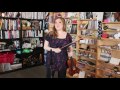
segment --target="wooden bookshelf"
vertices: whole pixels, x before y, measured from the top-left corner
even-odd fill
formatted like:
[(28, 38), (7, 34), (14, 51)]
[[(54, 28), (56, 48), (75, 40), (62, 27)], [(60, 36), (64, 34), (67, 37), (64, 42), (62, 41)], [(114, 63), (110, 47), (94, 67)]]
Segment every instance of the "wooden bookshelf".
[[(96, 65), (94, 66), (90, 65), (86, 65), (85, 68), (89, 67), (89, 69), (93, 68), (96, 69), (97, 54), (97, 41), (97, 36), (94, 35), (97, 33), (97, 28), (93, 28), (89, 26), (91, 22), (92, 25), (93, 21), (95, 23), (97, 23), (97, 20), (95, 19), (85, 19), (83, 20), (79, 20), (78, 23), (78, 33), (77, 33), (83, 40), (87, 40), (85, 42), (88, 40), (88, 42), (92, 41), (96, 41), (95, 43), (86, 43), (79, 42), (78, 44), (79, 52), (84, 52), (90, 54), (88, 55), (93, 55), (94, 59), (89, 58), (91, 57), (86, 57), (82, 55), (83, 56), (79, 56), (79, 60), (83, 60), (92, 62)], [(83, 69), (86, 73), (86, 77), (87, 79), (87, 75), (92, 74), (94, 74), (94, 77), (96, 72), (94, 72), (94, 73), (89, 70), (83, 68)], [(86, 49), (88, 48), (82, 49), (81, 48), (82, 46), (80, 45), (88, 45), (86, 46), (90, 48), (88, 49), (93, 49), (93, 47), (95, 51), (93, 52), (89, 50)], [(84, 27), (86, 26), (87, 24), (89, 28)], [(94, 25), (93, 25), (94, 27), (96, 26)], [(88, 32), (90, 33), (87, 33)]]
[[(104, 38), (102, 37), (99, 41), (98, 39), (97, 52), (98, 50), (97, 56), (97, 60), (96, 64), (97, 62), (96, 68), (97, 66), (96, 73), (96, 77), (99, 78), (120, 78), (120, 75), (115, 72), (114, 69), (115, 67), (119, 69), (117, 70), (120, 70), (120, 65), (116, 65), (109, 62), (113, 59), (112, 58), (120, 59), (118, 58), (120, 58), (119, 55), (120, 57), (120, 52), (119, 48), (113, 48), (116, 46), (118, 47), (119, 42), (120, 44), (120, 40), (115, 38), (114, 35), (120, 32), (116, 30), (113, 30), (109, 29), (105, 30), (103, 28), (103, 33), (104, 32), (110, 36), (112, 33), (113, 37)], [(104, 23), (103, 21), (102, 26), (104, 27), (106, 25), (110, 28), (114, 28), (119, 29), (120, 27), (120, 22), (114, 22)], [(103, 60), (100, 59), (102, 56), (103, 55), (105, 56), (107, 52), (110, 54), (110, 58), (107, 62)], [(107, 58), (102, 58), (105, 59)], [(104, 54), (102, 54), (103, 52)]]

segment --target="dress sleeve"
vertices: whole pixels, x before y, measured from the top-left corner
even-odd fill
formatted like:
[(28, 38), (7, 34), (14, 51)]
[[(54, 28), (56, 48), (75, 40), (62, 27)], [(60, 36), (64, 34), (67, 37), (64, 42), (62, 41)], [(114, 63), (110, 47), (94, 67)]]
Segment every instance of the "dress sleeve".
[(68, 32), (68, 39), (69, 43), (72, 43), (72, 37)]

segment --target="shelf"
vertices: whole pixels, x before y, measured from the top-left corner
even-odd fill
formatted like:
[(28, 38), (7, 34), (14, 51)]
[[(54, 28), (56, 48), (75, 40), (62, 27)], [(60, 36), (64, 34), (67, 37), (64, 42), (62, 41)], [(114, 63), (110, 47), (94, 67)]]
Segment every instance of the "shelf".
[[(110, 60), (106, 61), (102, 60), (99, 60), (103, 58), (100, 58), (102, 48), (104, 52), (104, 50), (106, 50), (110, 52), (112, 57), (120, 59), (119, 58), (119, 56), (118, 58), (120, 51), (120, 50), (116, 49), (113, 48), (117, 48), (117, 43), (118, 44), (120, 43), (120, 39), (116, 39), (111, 37), (107, 38), (102, 38), (102, 36), (100, 40), (98, 40), (98, 43), (97, 48), (98, 52), (97, 60), (96, 77), (100, 78), (98, 77), (103, 78), (113, 78), (117, 77), (117, 78), (119, 77), (120, 79), (120, 75), (116, 74), (114, 70), (115, 66), (116, 67), (119, 69), (120, 69), (120, 65), (117, 65), (110, 63)], [(113, 34), (120, 32), (119, 28), (120, 22), (102, 22), (102, 28), (104, 28), (104, 26), (108, 25), (108, 28), (106, 30), (102, 30), (103, 34), (104, 32), (109, 34), (111, 35), (115, 35)], [(116, 30), (112, 30), (113, 26), (115, 28), (116, 26)], [(110, 25), (110, 29), (109, 27)], [(116, 47), (114, 47), (115, 45)]]
[(1, 29), (0, 31), (21, 31), (17, 29), (13, 30), (14, 29), (10, 30)]
[[(118, 78), (119, 77), (120, 79), (120, 75), (116, 73), (112, 72), (114, 70), (109, 69), (110, 71), (103, 69), (96, 69), (104, 72), (101, 72), (104, 74), (106, 71), (108, 73), (109, 71), (110, 75), (111, 75), (113, 76), (109, 78), (116, 78), (114, 77)], [(105, 75), (97, 75), (98, 77), (107, 78), (109, 77)]]
[(120, 42), (120, 39), (113, 39), (105, 38), (101, 38), (101, 40), (107, 40)]
[(22, 29), (22, 31), (36, 31), (33, 29)]
[(111, 50), (111, 49), (103, 47), (98, 46), (98, 48), (99, 48), (107, 50)]
[(115, 65), (108, 62), (107, 64), (106, 62), (102, 60), (99, 60), (97, 61), (102, 63), (102, 67), (104, 63), (106, 67), (107, 66), (108, 66), (112, 68), (112, 67), (116, 67), (120, 68), (120, 65)]
[[(87, 68), (83, 70), (86, 72), (86, 78), (88, 73), (88, 75), (91, 74), (93, 74), (96, 78), (95, 73), (97, 72), (93, 72), (89, 69), (91, 68), (92, 70), (92, 68), (96, 69), (96, 63), (97, 59), (96, 60), (97, 56), (97, 51), (96, 52), (92, 52), (90, 49), (90, 51), (88, 50), (82, 49), (82, 44), (84, 49), (85, 48), (87, 48), (88, 45), (90, 48), (94, 48), (96, 51), (97, 49), (97, 42), (93, 43), (95, 42), (91, 43), (88, 42), (88, 43), (85, 42), (81, 43), (80, 40), (77, 45), (78, 45), (78, 52), (86, 52), (87, 54), (94, 55), (94, 58), (96, 59), (92, 59), (92, 58), (88, 56), (88, 57), (80, 55), (82, 56), (78, 55), (80, 56), (78, 56), (79, 60), (84, 60), (89, 61), (95, 64), (95, 65), (90, 65), (89, 63), (84, 65), (86, 66), (83, 68)], [(94, 21), (93, 22), (98, 20), (96, 19), (80, 19), (82, 20), (78, 20), (78, 30), (77, 28), (79, 36), (84, 40), (85, 39), (89, 40), (90, 39), (95, 40), (93, 41), (97, 41), (96, 33), (98, 32), (97, 28), (92, 28), (92, 27), (88, 29), (83, 27), (86, 27), (86, 25), (89, 25), (89, 21), (90, 22)], [(82, 32), (86, 33), (84, 32), (89, 31), (90, 31), (90, 34), (86, 35), (85, 36)], [(83, 46), (85, 45), (85, 47)], [(89, 79), (89, 76), (88, 77)]]
[(102, 24), (120, 24), (120, 22), (102, 22)]
[(79, 35), (83, 38), (88, 38), (97, 39), (97, 37), (91, 36)]
[[(43, 49), (43, 47), (36, 47), (33, 49), (37, 49), (40, 48), (38, 49)], [(26, 49), (31, 49), (32, 48), (28, 48)], [(23, 48), (21, 49), (25, 49), (26, 48)]]
[[(22, 29), (22, 31), (37, 31), (39, 30), (31, 29)], [(38, 31), (44, 31), (42, 29)]]
[(0, 15), (0, 19), (13, 19), (14, 20), (19, 19), (21, 18), (9, 17), (1, 17)]
[(103, 30), (103, 32), (120, 32), (120, 31), (115, 30), (111, 30), (107, 29), (108, 30)]
[(18, 50), (22, 50), (20, 49), (13, 50), (7, 49), (3, 49), (5, 50), (0, 50), (0, 52), (9, 52), (7, 51), (12, 52)]
[(3, 49), (5, 50), (0, 50), (0, 52), (7, 52), (12, 50), (9, 49)]
[(97, 52), (93, 52), (86, 50), (80, 49), (78, 50), (83, 51), (94, 54), (97, 54)]
[(80, 56), (80, 59), (91, 61), (93, 61), (93, 62), (97, 60), (93, 59), (91, 59), (84, 56)]
[[(16, 23), (15, 24), (19, 24), (19, 25), (18, 29), (17, 26), (14, 30), (14, 28), (10, 28), (10, 30), (5, 30), (5, 29), (7, 28), (4, 28), (0, 30), (0, 31), (2, 35), (2, 31), (4, 35), (4, 33), (6, 31), (7, 31), (11, 33), (10, 36), (10, 38), (5, 38), (5, 37), (3, 34), (0, 39), (0, 42), (5, 42), (7, 44), (11, 43), (12, 42), (11, 41), (15, 43), (15, 45), (18, 43), (19, 43), (19, 47), (17, 50), (15, 47), (15, 50), (6, 49), (2, 50), (1, 48), (0, 52), (1, 54), (5, 52), (5, 53), (9, 52), (8, 53), (10, 52), (15, 54), (16, 61), (17, 60), (20, 62), (14, 61), (11, 65), (12, 70), (3, 72), (4, 73), (14, 71), (17, 69), (22, 69), (29, 68), (29, 66), (24, 68), (23, 64), (24, 58), (24, 57), (28, 55), (27, 53), (25, 54), (21, 53), (23, 52), (22, 48), (22, 44), (24, 40), (22, 39), (27, 38), (40, 38), (38, 39), (43, 41), (44, 37), (43, 38), (44, 34), (44, 28), (43, 25), (45, 21), (43, 20), (45, 19), (35, 19), (23, 18), (7, 17), (0, 17), (0, 20), (6, 21), (4, 20), (10, 20), (11, 22), (10, 21), (10, 25), (5, 24), (3, 25), (7, 25), (9, 28), (9, 26), (14, 24), (14, 23), (12, 21), (18, 21), (20, 22)], [(43, 33), (40, 34), (42, 35), (32, 35), (34, 36), (30, 35), (33, 37), (26, 37), (26, 34), (24, 37), (23, 32), (24, 32), (30, 29), (32, 30), (30, 31), (34, 31), (32, 32), (36, 31), (36, 30), (30, 27), (23, 27), (23, 24), (25, 23), (21, 23), (25, 20), (26, 22), (26, 20), (32, 23), (33, 22), (39, 22), (41, 23), (41, 27), (39, 31), (41, 31), (42, 33), (43, 30)], [(43, 58), (44, 60), (43, 51), (44, 51), (43, 47), (36, 47), (38, 48), (34, 48), (35, 53), (32, 53), (32, 55), (37, 54), (39, 55), (37, 57), (35, 56), (38, 60), (39, 57), (40, 59), (41, 60), (39, 64), (31, 65), (30, 67), (41, 65), (43, 65), (44, 61)], [(18, 34), (16, 38), (15, 39), (13, 34), (12, 36), (12, 31), (18, 32)], [(36, 60), (34, 57), (33, 55), (33, 59), (30, 58), (30, 60), (32, 60), (35, 59)], [(17, 41), (14, 40), (18, 40), (18, 42)], [(8, 42), (9, 40), (10, 42)], [(7, 33), (6, 34), (7, 36)], [(41, 54), (38, 54), (39, 53)]]
[(33, 20), (42, 21), (45, 19), (34, 19), (24, 18), (20, 18), (18, 19), (25, 20), (31, 20), (29, 21)]
[(78, 44), (83, 44), (91, 46), (95, 46), (96, 48), (96, 45), (94, 44), (90, 44), (80, 43)]
[[(90, 67), (95, 68), (95, 65), (93, 65), (85, 64), (85, 67), (87, 66)], [(78, 64), (77, 68), (79, 68), (79, 65), (80, 63), (83, 64), (85, 63), (83, 63), (78, 60), (77, 62)]]
[(80, 28), (80, 30), (84, 31), (85, 30), (96, 31), (97, 32), (99, 30), (93, 29), (88, 29)]
[(95, 76), (95, 72), (94, 72), (87, 70), (86, 69), (86, 73), (94, 74)]
[(14, 63), (10, 65), (13, 66), (19, 64), (23, 64), (21, 63)]
[(98, 19), (81, 19), (78, 21), (96, 21)]
[(72, 19), (70, 20), (74, 19), (72, 20), (76, 19), (75, 20), (79, 18), (77, 17), (65, 17), (65, 19)]
[(21, 37), (24, 38), (44, 38), (42, 37)]
[(15, 19), (26, 20), (34, 20), (41, 21), (45, 19), (32, 19), (26, 18), (22, 18), (10, 17), (1, 17), (0, 15), (0, 19), (10, 19), (17, 20)]
[(112, 49), (107, 48), (98, 46), (98, 48), (104, 49), (112, 51), (116, 51), (120, 52), (120, 50)]
[(20, 38), (14, 38), (10, 39), (1, 39), (0, 41), (7, 40), (20, 40)]
[(78, 23), (71, 23), (72, 25), (76, 25)]

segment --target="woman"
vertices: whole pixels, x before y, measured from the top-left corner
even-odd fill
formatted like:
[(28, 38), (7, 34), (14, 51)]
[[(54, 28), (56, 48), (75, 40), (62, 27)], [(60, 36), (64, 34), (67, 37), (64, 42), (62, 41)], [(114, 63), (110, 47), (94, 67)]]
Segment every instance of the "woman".
[[(73, 55), (72, 50), (72, 46), (69, 46), (62, 49), (59, 49), (62, 47), (72, 42), (72, 38), (69, 33), (66, 32), (66, 27), (64, 18), (60, 17), (59, 17), (55, 19), (53, 30), (46, 35), (44, 45), (44, 49), (47, 50), (46, 64), (47, 68), (47, 78), (55, 77), (54, 76), (54, 74), (57, 70), (58, 72), (58, 78), (65, 78), (66, 76), (67, 63), (66, 62), (68, 58), (68, 56), (71, 57)], [(69, 47), (69, 53), (68, 51), (68, 47)]]

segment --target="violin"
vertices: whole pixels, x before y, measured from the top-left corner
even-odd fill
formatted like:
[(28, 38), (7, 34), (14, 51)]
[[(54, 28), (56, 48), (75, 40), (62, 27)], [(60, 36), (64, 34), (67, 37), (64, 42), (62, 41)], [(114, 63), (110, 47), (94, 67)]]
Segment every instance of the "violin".
[(68, 70), (68, 74), (72, 76), (76, 73), (79, 73), (80, 70), (76, 67), (76, 59), (75, 59), (71, 57), (67, 60), (67, 61), (69, 72)]
[[(75, 59), (71, 57), (69, 57), (68, 61), (67, 59), (68, 70), (69, 68), (68, 73), (68, 74), (72, 76), (76, 73), (79, 73), (80, 70), (76, 67), (76, 59)], [(60, 48), (62, 49), (75, 43), (79, 41), (80, 40), (84, 40), (79, 36), (78, 35), (79, 39), (75, 38), (78, 39)]]

